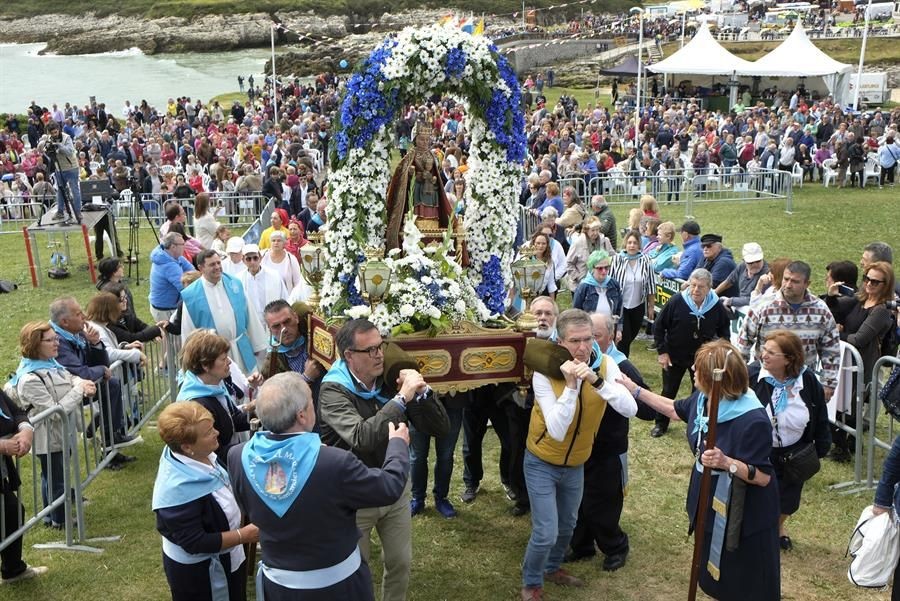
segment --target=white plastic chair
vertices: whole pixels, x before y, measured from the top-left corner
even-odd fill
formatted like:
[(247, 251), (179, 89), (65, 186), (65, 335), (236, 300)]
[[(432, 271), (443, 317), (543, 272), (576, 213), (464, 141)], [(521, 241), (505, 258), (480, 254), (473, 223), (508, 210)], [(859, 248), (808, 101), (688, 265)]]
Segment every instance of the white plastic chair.
[(126, 212), (130, 211), (133, 198), (133, 192), (129, 189), (125, 189), (120, 192), (119, 197), (115, 202), (115, 206), (116, 216), (120, 218), (122, 209), (124, 208)]
[(803, 184), (803, 180), (804, 174), (803, 167), (799, 163), (795, 162), (791, 174), (791, 178), (794, 183), (798, 184), (802, 188)]
[(869, 179), (875, 179), (876, 185), (880, 183), (881, 166), (879, 161), (871, 155), (867, 158), (864, 169), (863, 187)]
[(838, 174), (837, 165), (837, 158), (829, 158), (824, 160), (822, 164), (823, 170), (823, 181), (824, 187), (828, 187), (830, 182), (836, 179)]
[(176, 175), (176, 170), (175, 165), (165, 164), (161, 166), (160, 171), (162, 175)]

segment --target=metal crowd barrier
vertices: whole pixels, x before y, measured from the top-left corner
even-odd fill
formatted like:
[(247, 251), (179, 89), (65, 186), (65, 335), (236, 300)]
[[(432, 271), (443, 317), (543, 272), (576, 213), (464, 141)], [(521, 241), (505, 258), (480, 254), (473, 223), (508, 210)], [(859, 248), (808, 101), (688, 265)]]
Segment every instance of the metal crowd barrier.
[(877, 360), (873, 368), (871, 392), (869, 403), (869, 428), (867, 440), (868, 444), (866, 488), (871, 489), (879, 483), (874, 480), (875, 458), (874, 454), (876, 446), (890, 451), (894, 437), (894, 418), (890, 417), (888, 429), (888, 442), (879, 439), (876, 434), (877, 419), (880, 412), (881, 404), (879, 397), (882, 387), (882, 383), (879, 377), (883, 367), (889, 367), (900, 366), (900, 357), (883, 356)]
[[(589, 199), (592, 195), (603, 194), (609, 204), (632, 204), (645, 194), (652, 194), (661, 203), (684, 202), (686, 218), (692, 218), (695, 203), (770, 200), (776, 199), (785, 201), (785, 213), (793, 213), (793, 174), (787, 171), (764, 169), (747, 172), (738, 167), (733, 167), (723, 172), (717, 167), (702, 173), (692, 169), (668, 170), (655, 174), (647, 170), (626, 171), (615, 168), (594, 177), (583, 176), (586, 181), (583, 197)], [(566, 181), (575, 180), (570, 173)]]
[[(104, 439), (115, 431), (112, 415), (112, 403), (121, 403), (127, 432), (135, 435), (167, 403), (173, 401), (177, 393), (178, 352), (181, 338), (166, 334), (161, 342), (145, 343), (144, 350), (147, 360), (145, 366), (117, 361), (110, 366), (111, 374), (121, 382), (121, 399), (110, 399), (108, 380), (97, 379), (97, 394), (81, 410), (67, 414), (61, 406), (52, 407), (30, 418), (35, 427), (52, 419), (54, 426), (63, 428), (63, 447), (61, 453), (63, 463), (64, 493), (52, 499), (39, 512), (38, 507), (43, 506), (38, 458), (34, 455), (31, 462), (32, 475), (29, 499), (25, 499), (27, 520), (13, 533), (5, 532), (4, 505), (0, 502), (0, 551), (49, 517), (59, 507), (65, 506), (65, 541), (36, 544), (34, 548), (75, 550), (98, 553), (104, 550), (85, 543), (119, 541), (119, 536), (87, 538), (85, 512), (82, 494), (119, 452)], [(48, 492), (53, 490), (52, 474), (48, 474)], [(49, 427), (44, 435), (50, 436)]]
[[(0, 201), (0, 234), (21, 234), (22, 228), (41, 219), (47, 209), (39, 198), (19, 195), (3, 197)], [(50, 199), (49, 206), (55, 207), (56, 201), (55, 196)]]
[[(62, 448), (60, 452), (63, 463), (63, 493), (51, 499), (53, 487), (52, 470), (49, 469), (50, 461), (48, 456), (48, 472), (47, 501), (45, 505), (42, 495), (42, 485), (38, 457), (34, 455), (31, 462), (31, 475), (30, 498), (22, 499), (23, 486), (18, 492), (19, 500), (25, 508), (25, 521), (17, 519), (19, 526), (14, 532), (6, 532), (5, 503), (0, 503), (0, 552), (35, 527), (50, 519), (51, 513), (63, 506), (66, 517), (64, 524), (66, 538), (64, 542), (43, 544), (39, 548), (52, 548), (57, 549), (74, 547), (74, 532), (75, 520), (72, 519), (73, 497), (80, 497), (80, 489), (73, 485), (71, 470), (71, 457), (74, 449), (76, 413), (67, 414), (63, 406), (57, 405), (45, 410), (30, 418), (31, 423), (37, 428), (46, 424), (43, 434), (49, 447), (49, 439), (53, 428), (62, 428)], [(17, 471), (22, 475), (22, 461), (17, 457), (15, 461)], [(33, 446), (40, 434), (36, 431)], [(41, 505), (44, 509), (38, 510)]]
[[(855, 347), (841, 340), (840, 345), (842, 361), (839, 378), (845, 377), (853, 384), (851, 402), (856, 406), (854, 426), (847, 423), (847, 413), (843, 412), (830, 421), (833, 426), (855, 437), (854, 460), (854, 480), (836, 484), (829, 486), (830, 490), (840, 491), (844, 494), (851, 494), (857, 492), (862, 481), (862, 472), (864, 435), (864, 406), (866, 399), (863, 377), (863, 361), (861, 355)], [(843, 359), (849, 356), (850, 360), (848, 365)]]
[[(132, 219), (141, 219), (141, 227), (160, 226), (165, 220), (165, 210), (169, 202), (176, 201), (183, 205), (188, 217), (188, 224), (193, 225), (193, 198), (177, 198), (170, 194), (159, 194), (145, 193), (140, 195), (139, 203), (134, 201), (133, 197), (126, 195), (113, 203), (112, 209), (116, 216), (127, 215)], [(253, 222), (260, 214), (267, 203), (268, 199), (260, 193), (218, 192), (208, 192), (211, 198), (210, 209), (219, 222), (230, 226), (247, 225)], [(141, 218), (145, 215), (150, 219), (151, 223)]]

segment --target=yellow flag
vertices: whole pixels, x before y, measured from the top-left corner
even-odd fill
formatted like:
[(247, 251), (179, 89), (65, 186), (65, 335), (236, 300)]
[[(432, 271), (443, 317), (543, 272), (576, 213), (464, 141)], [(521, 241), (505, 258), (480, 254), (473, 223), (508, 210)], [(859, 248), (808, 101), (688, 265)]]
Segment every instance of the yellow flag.
[(484, 18), (481, 18), (474, 30), (473, 35), (483, 35), (484, 29)]

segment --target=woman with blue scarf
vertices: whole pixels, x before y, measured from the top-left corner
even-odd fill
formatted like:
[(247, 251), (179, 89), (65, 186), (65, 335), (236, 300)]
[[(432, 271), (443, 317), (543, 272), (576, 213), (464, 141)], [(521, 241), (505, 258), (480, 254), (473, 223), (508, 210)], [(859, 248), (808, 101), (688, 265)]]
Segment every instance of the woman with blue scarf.
[(823, 387), (814, 373), (806, 369), (802, 342), (794, 333), (787, 330), (775, 330), (768, 334), (761, 350), (761, 363), (754, 363), (749, 368), (750, 384), (765, 407), (773, 426), (772, 454), (771, 459), (778, 484), (780, 504), (779, 541), (782, 550), (792, 550), (792, 541), (786, 533), (784, 524), (787, 518), (798, 510), (804, 482), (790, 477), (785, 470), (786, 458), (812, 444), (817, 456), (821, 458), (828, 454), (832, 441), (831, 430)]
[(638, 335), (646, 317), (652, 322), (654, 318), (656, 286), (656, 276), (649, 258), (641, 252), (642, 244), (640, 232), (631, 229), (624, 237), (624, 250), (613, 258), (609, 276), (620, 285), (622, 300), (622, 311), (621, 315), (622, 331), (621, 339), (617, 343), (617, 347), (626, 357), (630, 356), (630, 347), (632, 342)]
[(622, 308), (622, 293), (619, 283), (609, 276), (611, 258), (606, 250), (594, 250), (587, 260), (588, 272), (576, 289), (573, 298), (573, 308), (581, 309), (589, 313), (601, 313), (613, 316), (617, 319), (621, 316)]
[(227, 468), (227, 454), (232, 445), (239, 443), (238, 432), (250, 430), (248, 415), (236, 405), (235, 400), (243, 398), (243, 392), (232, 381), (231, 374), (230, 345), (228, 341), (211, 330), (198, 330), (189, 337), (182, 350), (183, 377), (176, 401), (197, 401), (212, 414), (219, 444), (214, 450), (220, 464)]
[[(712, 277), (709, 271), (701, 268), (694, 270), (689, 277), (687, 289), (671, 297), (666, 303), (654, 322), (654, 336), (659, 363), (662, 369), (662, 396), (674, 399), (677, 394), (685, 374), (689, 373), (693, 382), (694, 376), (692, 368), (695, 354), (702, 344), (718, 339), (730, 339), (730, 322), (727, 312), (712, 289)], [(656, 424), (650, 435), (656, 437), (664, 435), (668, 428), (669, 419), (660, 413), (656, 418)]]
[[(97, 392), (94, 382), (75, 377), (57, 361), (59, 342), (58, 336), (48, 321), (35, 321), (27, 324), (21, 329), (19, 342), (22, 359), (10, 383), (14, 386), (23, 406), (30, 405), (32, 416), (54, 406), (61, 406), (67, 413), (78, 412), (84, 396), (92, 396)], [(44, 507), (65, 494), (64, 482), (63, 425), (59, 417), (54, 416), (40, 422), (35, 429), (33, 451), (41, 465), (41, 490)], [(61, 505), (50, 513), (44, 520), (45, 524), (61, 530), (65, 524), (65, 506)]]
[[(686, 399), (675, 401), (639, 387), (624, 375), (619, 380), (635, 397), (671, 419), (685, 421), (688, 442), (694, 458), (686, 504), (690, 532), (694, 531), (700, 501), (707, 504), (705, 531), (694, 535), (703, 537), (699, 586), (708, 595), (720, 601), (776, 601), (780, 599), (779, 509), (778, 488), (770, 458), (772, 450), (772, 424), (757, 396), (749, 387), (748, 369), (738, 350), (724, 339), (702, 345), (695, 355), (696, 375), (696, 390)], [(707, 449), (706, 440), (709, 428), (709, 399), (713, 386), (713, 371), (723, 369), (718, 409), (716, 447)], [(711, 496), (707, 499), (700, 500), (700, 480), (705, 467), (712, 468)]]
[(158, 431), (166, 446), (162, 453), (152, 498), (152, 508), (156, 515), (156, 526), (162, 537), (163, 565), (174, 601), (245, 601), (247, 568), (244, 545), (257, 543), (260, 531), (253, 523), (241, 527), (241, 513), (232, 490), (228, 474), (219, 464), (214, 452), (219, 446), (218, 433), (214, 425), (212, 414), (197, 402), (179, 402), (167, 406), (158, 416)]

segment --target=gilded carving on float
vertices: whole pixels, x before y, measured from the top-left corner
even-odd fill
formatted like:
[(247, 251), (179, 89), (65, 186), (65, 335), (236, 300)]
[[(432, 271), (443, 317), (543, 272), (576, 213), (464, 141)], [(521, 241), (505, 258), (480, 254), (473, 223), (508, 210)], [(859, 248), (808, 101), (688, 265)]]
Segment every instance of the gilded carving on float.
[(460, 361), (461, 371), (466, 374), (500, 373), (509, 371), (515, 368), (517, 355), (515, 349), (510, 346), (500, 346), (496, 347), (479, 347), (463, 350)]
[(451, 367), (451, 356), (449, 352), (441, 350), (434, 351), (414, 352), (411, 353), (418, 365), (419, 371), (424, 378), (448, 375)]
[(323, 328), (313, 328), (313, 335), (312, 344), (315, 351), (322, 356), (330, 358), (334, 356), (334, 340), (332, 334)]

